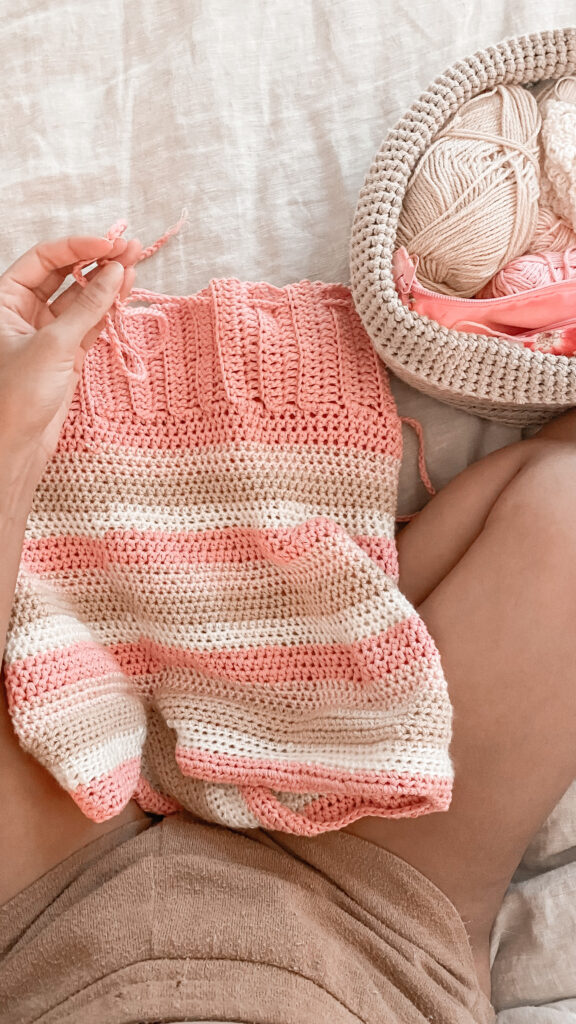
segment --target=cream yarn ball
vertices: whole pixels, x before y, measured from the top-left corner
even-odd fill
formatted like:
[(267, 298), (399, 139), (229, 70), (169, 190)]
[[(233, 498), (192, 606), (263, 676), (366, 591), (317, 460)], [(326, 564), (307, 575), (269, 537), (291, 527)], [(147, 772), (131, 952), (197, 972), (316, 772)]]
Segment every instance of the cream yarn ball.
[(541, 167), (542, 187), (541, 206), (544, 210), (549, 209), (572, 230), (576, 232), (576, 76), (566, 76), (553, 83), (547, 83), (535, 92), (542, 119), (541, 142)]
[(405, 195), (398, 227), (398, 243), (419, 257), (418, 277), (421, 283), (432, 290), (464, 297), (472, 297), (508, 262), (528, 249), (537, 227), (539, 186), (539, 156), (538, 137), (541, 121), (537, 102), (529, 90), (517, 85), (500, 85), (465, 102), (432, 142), (416, 167)]

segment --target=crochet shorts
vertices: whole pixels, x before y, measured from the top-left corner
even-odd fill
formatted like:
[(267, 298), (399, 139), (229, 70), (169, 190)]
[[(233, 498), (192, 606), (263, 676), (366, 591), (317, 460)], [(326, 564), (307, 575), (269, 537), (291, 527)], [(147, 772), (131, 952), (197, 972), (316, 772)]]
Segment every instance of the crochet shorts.
[(43, 763), (92, 820), (106, 820), (135, 798), (144, 809), (164, 814), (184, 807), (201, 818), (235, 827), (263, 827), (307, 835), (340, 828), (364, 815), (412, 816), (448, 808), (451, 794), (451, 710), (438, 652), (421, 618), (398, 589), (395, 519), (402, 430), (384, 369), (343, 286), (304, 281), (281, 288), (230, 279), (211, 281), (206, 289), (187, 298), (134, 291), (89, 353), (58, 447), (38, 488), (27, 529), (6, 651), (6, 684), (13, 723), (23, 747)]

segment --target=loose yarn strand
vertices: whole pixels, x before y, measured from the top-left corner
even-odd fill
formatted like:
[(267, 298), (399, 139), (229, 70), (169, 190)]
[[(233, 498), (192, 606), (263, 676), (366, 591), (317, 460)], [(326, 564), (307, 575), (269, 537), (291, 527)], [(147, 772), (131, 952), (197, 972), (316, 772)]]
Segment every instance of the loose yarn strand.
[[(146, 364), (136, 343), (129, 338), (122, 312), (124, 305), (131, 301), (131, 293), (121, 302), (117, 297), (112, 306), (112, 312), (108, 312), (104, 319), (103, 335), (113, 347), (126, 375), (135, 381), (144, 381), (147, 375)], [(138, 263), (152, 256), (174, 235), (178, 233), (188, 217), (188, 208), (183, 208), (179, 220), (165, 231), (159, 238), (143, 250), (136, 262)], [(159, 328), (157, 348), (162, 348), (166, 335), (166, 318), (161, 310), (150, 310), (149, 314), (158, 320)], [(93, 266), (94, 261), (84, 260), (76, 263), (72, 269), (72, 274), (79, 285), (84, 288), (87, 283), (86, 278), (82, 271), (88, 266)], [(127, 228), (127, 221), (119, 218), (107, 231), (105, 237), (112, 241), (122, 236)]]

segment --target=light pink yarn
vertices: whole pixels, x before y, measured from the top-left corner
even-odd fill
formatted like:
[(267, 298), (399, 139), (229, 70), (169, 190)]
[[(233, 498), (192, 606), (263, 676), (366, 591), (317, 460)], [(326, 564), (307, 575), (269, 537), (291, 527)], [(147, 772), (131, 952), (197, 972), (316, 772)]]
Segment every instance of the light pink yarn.
[(525, 254), (513, 260), (500, 270), (476, 296), (480, 299), (491, 299), (515, 294), (570, 279), (576, 278), (576, 246), (561, 252), (551, 251)]

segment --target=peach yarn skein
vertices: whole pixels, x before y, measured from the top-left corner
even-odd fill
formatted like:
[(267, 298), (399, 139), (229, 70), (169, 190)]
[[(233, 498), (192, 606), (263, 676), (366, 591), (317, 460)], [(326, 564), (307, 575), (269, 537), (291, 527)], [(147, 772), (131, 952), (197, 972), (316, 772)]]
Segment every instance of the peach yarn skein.
[(419, 256), (419, 280), (431, 290), (471, 298), (508, 262), (527, 250), (536, 230), (539, 192), (539, 160), (538, 137), (541, 121), (537, 103), (532, 94), (522, 86), (499, 86), (466, 102), (433, 141), (417, 165), (408, 188), (400, 215), (397, 239), (411, 253)]
[(490, 299), (502, 297), (576, 278), (576, 248), (571, 248), (563, 252), (554, 251), (525, 254), (512, 261), (496, 274), (492, 280), (477, 294), (478, 299)]

